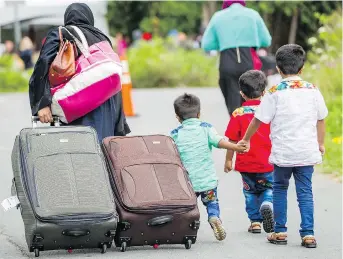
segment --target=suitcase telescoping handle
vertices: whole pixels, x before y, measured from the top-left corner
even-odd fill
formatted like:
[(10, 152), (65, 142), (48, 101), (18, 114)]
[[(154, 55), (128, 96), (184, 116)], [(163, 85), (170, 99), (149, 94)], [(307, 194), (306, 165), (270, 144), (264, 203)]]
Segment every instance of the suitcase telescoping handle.
[(80, 237), (85, 236), (90, 234), (90, 231), (89, 230), (81, 229), (71, 229), (69, 230), (64, 230), (62, 233), (63, 235), (73, 237)]
[[(53, 122), (50, 123), (50, 126), (60, 126), (60, 121), (58, 116), (53, 116)], [(37, 122), (40, 121), (38, 116), (32, 116), (31, 118), (32, 124), (32, 128), (38, 127), (37, 126)]]
[(167, 224), (173, 221), (173, 216), (169, 215), (165, 216), (156, 217), (154, 218), (149, 220), (147, 224), (149, 225), (147, 226), (159, 226)]

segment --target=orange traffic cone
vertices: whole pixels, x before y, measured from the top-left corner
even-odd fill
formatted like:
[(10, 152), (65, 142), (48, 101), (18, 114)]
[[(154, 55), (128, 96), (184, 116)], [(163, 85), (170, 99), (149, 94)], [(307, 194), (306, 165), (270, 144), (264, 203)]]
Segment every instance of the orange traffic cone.
[(123, 106), (124, 114), (129, 117), (136, 116), (135, 112), (134, 112), (131, 94), (132, 86), (131, 78), (130, 76), (128, 62), (126, 56), (121, 56), (120, 58), (122, 63), (123, 69), (122, 78), (121, 76), (122, 90), (122, 94)]

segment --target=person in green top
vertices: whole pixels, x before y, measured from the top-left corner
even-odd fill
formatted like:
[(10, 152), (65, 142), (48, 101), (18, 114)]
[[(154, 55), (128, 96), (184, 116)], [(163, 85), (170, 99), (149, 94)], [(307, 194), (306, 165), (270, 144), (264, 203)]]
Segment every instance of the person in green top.
[(219, 85), (226, 103), (227, 109), (230, 116), (235, 110), (241, 106), (244, 101), (240, 94), (240, 88), (238, 84), (239, 77), (248, 70), (261, 70), (262, 66), (262, 62), (256, 52), (259, 48), (268, 48), (271, 44), (271, 36), (260, 14), (251, 8), (246, 7), (246, 1), (242, 0), (224, 0), (222, 9), (214, 14), (205, 30), (202, 40), (201, 46), (207, 52), (214, 50), (220, 51), (219, 76)]
[(218, 179), (216, 173), (215, 167), (211, 152), (213, 147), (237, 151), (238, 152), (245, 152), (247, 146), (234, 144), (229, 142), (223, 137), (219, 135), (211, 124), (204, 122), (199, 119), (200, 115), (200, 99), (194, 95), (188, 94), (184, 94), (176, 99), (174, 103), (174, 107), (177, 118), (181, 124), (178, 128), (172, 131), (171, 135), (177, 147), (183, 164), (188, 172), (189, 177), (197, 197), (200, 196), (204, 205), (207, 209), (209, 223), (213, 229), (215, 237), (219, 240), (224, 240), (226, 236), (220, 217), (220, 211), (217, 194)]

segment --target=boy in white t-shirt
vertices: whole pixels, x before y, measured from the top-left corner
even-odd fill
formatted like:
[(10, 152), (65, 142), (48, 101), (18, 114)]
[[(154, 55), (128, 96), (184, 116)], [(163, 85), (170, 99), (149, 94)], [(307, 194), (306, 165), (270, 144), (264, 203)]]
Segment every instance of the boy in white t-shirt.
[(274, 166), (273, 201), (275, 226), (274, 232), (267, 238), (272, 244), (287, 244), (287, 230), (286, 226), (287, 216), (287, 193), (290, 177), (294, 176), (297, 195), (301, 217), (301, 226), (300, 235), (302, 239), (302, 245), (308, 248), (315, 248), (317, 244), (314, 234), (313, 197), (312, 190), (312, 175), (314, 171), (314, 165), (322, 162), (322, 156), (325, 151), (324, 143), (325, 131), (324, 119), (329, 114), (324, 100), (319, 90), (314, 85), (303, 80), (299, 76), (302, 71), (305, 60), (305, 52), (301, 46), (293, 44), (281, 46), (276, 54), (277, 69), (283, 79), (279, 84), (271, 88), (264, 97), (241, 143), (249, 146), (251, 138), (262, 123), (271, 123), (271, 132), (272, 150), (269, 160)]

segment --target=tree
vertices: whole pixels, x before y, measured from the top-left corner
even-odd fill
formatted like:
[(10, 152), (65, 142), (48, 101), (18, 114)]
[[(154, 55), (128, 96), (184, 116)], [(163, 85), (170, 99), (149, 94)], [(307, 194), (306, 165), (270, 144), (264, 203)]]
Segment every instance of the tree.
[[(145, 31), (151, 32), (164, 36), (172, 29), (176, 29), (184, 32), (188, 34), (195, 34), (199, 32), (200, 27), (204, 28), (206, 27), (214, 12), (219, 10), (222, 2), (208, 1), (199, 2), (195, 1), (182, 2), (178, 1), (109, 1), (108, 6), (108, 18), (110, 29), (112, 35), (119, 31), (129, 36), (131, 36), (133, 30), (140, 28)], [(302, 45), (306, 50), (310, 47), (307, 42), (308, 38), (315, 34), (319, 24), (317, 13), (322, 14), (330, 14), (337, 9), (342, 8), (342, 3), (338, 1), (293, 1), (289, 2), (285, 1), (247, 1), (247, 6), (258, 11), (263, 18), (272, 36), (272, 41), (271, 52), (275, 52), (280, 46), (289, 43), (296, 43)]]
[(220, 9), (221, 2), (209, 1), (205, 2), (202, 2), (202, 24), (201, 22), (202, 29), (205, 29), (214, 13)]
[(296, 36), (298, 27), (299, 13), (299, 9), (297, 6), (293, 11), (291, 23), (289, 34), (288, 43), (293, 44), (296, 42)]
[(151, 2), (125, 1), (108, 1), (108, 11), (107, 16), (111, 35), (115, 35), (118, 31), (130, 37), (130, 39), (132, 35), (132, 31), (139, 28), (140, 23), (149, 11), (149, 7), (151, 6)]
[(306, 50), (310, 47), (307, 42), (307, 40), (311, 35), (315, 34), (319, 24), (319, 20), (315, 14), (317, 13), (330, 14), (337, 9), (342, 8), (342, 3), (338, 1), (298, 1), (286, 2), (282, 1), (264, 2), (257, 1), (253, 2), (247, 2), (248, 7), (252, 8), (258, 11), (264, 19), (271, 33), (273, 40), (271, 48), (271, 51), (274, 52), (282, 45), (289, 43), (296, 43), (302, 45)]
[(175, 29), (187, 33), (197, 33), (200, 26), (201, 16), (201, 7), (202, 3), (193, 1), (191, 2), (165, 1), (159, 2), (152, 2), (152, 3), (149, 9), (148, 16), (145, 17), (140, 24), (140, 28), (145, 31), (153, 32), (157, 33), (162, 36), (165, 36), (170, 30)]

